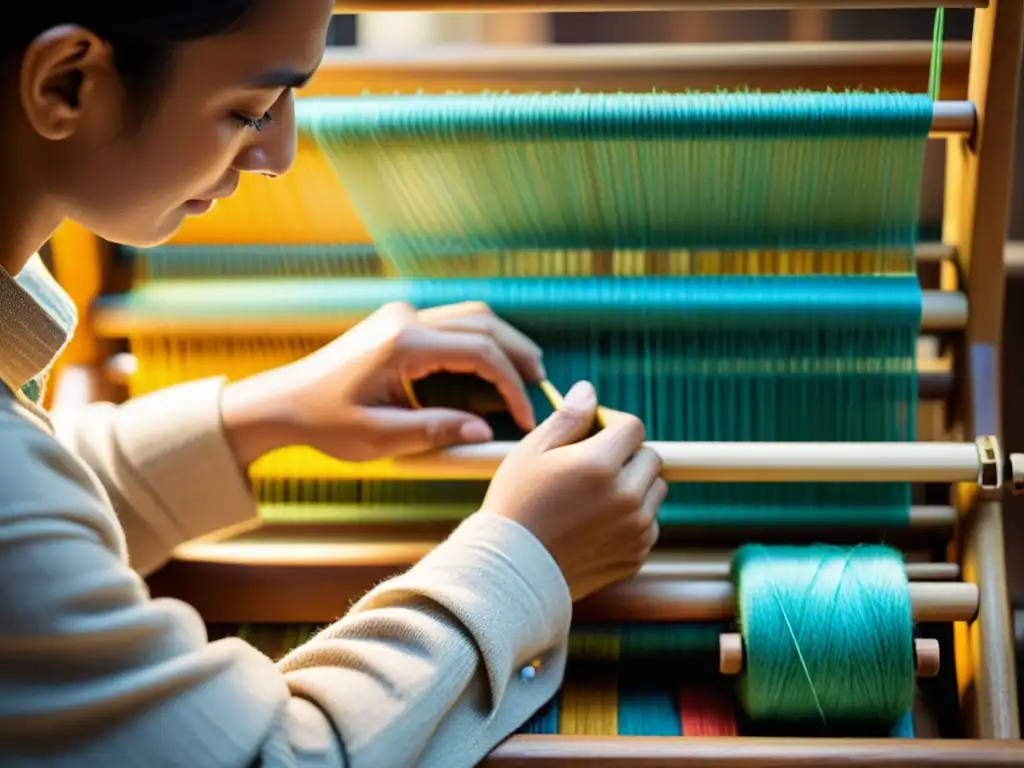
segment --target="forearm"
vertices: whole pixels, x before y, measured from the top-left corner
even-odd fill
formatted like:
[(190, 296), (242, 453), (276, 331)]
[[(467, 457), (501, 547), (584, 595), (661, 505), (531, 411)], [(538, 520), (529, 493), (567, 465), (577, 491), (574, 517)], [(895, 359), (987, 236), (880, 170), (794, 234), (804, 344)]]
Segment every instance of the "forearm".
[(285, 389), (282, 385), (290, 374), (290, 368), (286, 367), (269, 371), (226, 385), (221, 396), (221, 416), (225, 437), (242, 471), (247, 471), (250, 466), (261, 457), (275, 450), (302, 442), (295, 427), (295, 420), (286, 398), (268, 396), (275, 389)]
[(164, 563), (173, 548), (186, 541), (254, 519), (256, 511), (246, 476), (240, 468), (222, 424), (220, 411), (224, 381), (213, 379), (178, 386), (118, 405), (99, 403), (54, 414), (55, 428), (60, 440), (87, 463), (101, 481), (126, 532), (133, 567), (145, 575)]

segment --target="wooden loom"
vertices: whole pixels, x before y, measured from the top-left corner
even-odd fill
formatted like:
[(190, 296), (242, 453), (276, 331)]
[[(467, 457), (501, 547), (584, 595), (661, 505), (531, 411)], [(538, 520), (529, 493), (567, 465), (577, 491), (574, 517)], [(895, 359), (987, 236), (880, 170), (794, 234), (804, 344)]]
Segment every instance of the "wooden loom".
[[(1003, 252), (1022, 28), (1021, 3), (958, 3), (978, 7), (969, 58), (960, 46), (947, 46), (942, 99), (971, 101), (970, 120), (956, 116), (939, 132), (947, 141), (947, 194), (943, 243), (919, 247), (918, 262), (941, 264), (930, 333), (942, 336), (947, 354), (921, 361), (921, 398), (947, 413), (945, 440), (962, 441), (902, 446), (663, 445), (667, 474), (692, 479), (895, 479), (951, 487), (951, 505), (922, 504), (912, 510), (910, 530), (882, 532), (908, 552), (908, 569), (928, 621), (955, 622), (956, 665), (966, 730), (972, 740), (694, 739), (514, 737), (489, 758), (496, 765), (781, 765), (803, 760), (819, 765), (1020, 765), (1024, 754), (1012, 740), (1019, 739), (1001, 521), (1002, 464), (986, 455), (1001, 432), (997, 370), (1003, 294)], [(928, 48), (900, 46), (715, 47), (696, 55), (685, 49), (565, 50), (483, 52), (470, 64), (433, 53), (416, 58), (331, 56), (310, 90), (321, 95), (400, 90), (638, 90), (747, 85), (764, 88), (865, 86), (924, 90)], [(211, 623), (327, 623), (370, 586), (420, 558), (451, 527), (451, 523), (411, 523), (403, 526), (271, 525), (188, 544), (150, 584), (155, 595), (174, 595), (189, 602)], [(665, 547), (633, 582), (616, 586), (577, 606), (576, 620), (610, 622), (711, 620), (731, 618), (734, 598), (723, 572), (733, 541), (719, 532), (686, 530), (687, 547), (706, 546), (699, 552), (681, 550), (681, 535), (665, 531)], [(61, 398), (89, 397), (75, 390), (89, 364), (114, 379), (128, 371), (133, 394), (175, 381), (149, 372), (146, 357), (176, 334), (236, 339), (241, 347), (267, 330), (256, 322), (226, 324), (223, 318), (141, 317), (100, 303), (91, 313), (91, 330), (68, 355)], [(209, 217), (192, 222), (176, 239), (178, 244), (367, 243), (368, 237), (350, 208), (339, 186), (330, 215), (282, 223), (265, 214), (281, 192), (262, 189), (263, 179), (247, 179), (239, 195)], [(99, 291), (120, 289), (109, 249), (68, 226), (52, 243), (56, 273), (85, 307)], [(386, 469), (404, 476), (486, 478), (508, 446), (499, 444), (424, 458)], [(410, 3), (345, 3), (345, 10), (611, 10), (618, 3)], [(293, 318), (277, 333), (306, 339), (285, 349), (292, 356), (342, 331), (355, 318)], [(324, 188), (325, 165), (306, 145), (284, 194)], [(647, 2), (645, 8), (785, 7), (793, 2)], [(806, 540), (814, 531), (745, 531), (745, 538)], [(136, 359), (115, 356), (119, 338), (131, 338)], [(722, 639), (724, 666), (734, 659), (727, 634)], [(861, 6), (929, 5), (925, 3), (875, 1)], [(82, 259), (81, 247), (97, 254), (92, 264)], [(865, 531), (843, 533), (855, 542)]]

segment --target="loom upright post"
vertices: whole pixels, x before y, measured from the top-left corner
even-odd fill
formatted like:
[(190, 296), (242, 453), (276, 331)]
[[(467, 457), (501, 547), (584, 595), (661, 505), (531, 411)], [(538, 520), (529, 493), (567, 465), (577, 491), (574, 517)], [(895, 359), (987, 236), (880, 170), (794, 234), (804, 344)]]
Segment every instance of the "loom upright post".
[[(991, 0), (987, 8), (975, 11), (970, 66), (968, 96), (977, 109), (977, 124), (973, 137), (948, 140), (944, 241), (957, 247), (959, 276), (950, 265), (942, 276), (943, 289), (954, 288), (958, 277), (964, 281), (971, 313), (957, 358), (961, 369), (959, 403), (955, 404), (958, 427), (966, 440), (983, 433), (1001, 437), (1001, 412), (999, 368), (1005, 283), (1003, 256), (1011, 191), (1011, 176), (1024, 18), (1024, 5), (1018, 0)], [(979, 617), (968, 627), (957, 627), (957, 664), (969, 731), (977, 738), (1020, 739), (1013, 638), (1005, 563), (1001, 502), (962, 485), (953, 492), (964, 514), (958, 544), (965, 578), (978, 584), (980, 592)]]

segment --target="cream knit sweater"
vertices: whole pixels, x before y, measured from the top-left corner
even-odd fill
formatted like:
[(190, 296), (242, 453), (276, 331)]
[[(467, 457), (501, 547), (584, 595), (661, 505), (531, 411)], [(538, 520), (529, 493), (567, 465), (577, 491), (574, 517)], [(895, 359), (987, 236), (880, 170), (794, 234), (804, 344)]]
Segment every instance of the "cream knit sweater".
[[(16, 281), (0, 269), (0, 599), (0, 766), (181, 766), (185, 768), (316, 766), (459, 768), (474, 765), (554, 694), (562, 679), (571, 606), (568, 588), (549, 553), (527, 530), (505, 519), (479, 513), (469, 518), (444, 544), (407, 573), (374, 589), (345, 616), (277, 664), (237, 638), (208, 643), (203, 622), (192, 608), (174, 600), (150, 600), (142, 576), (159, 567), (177, 544), (254, 517), (253, 500), (222, 434), (219, 413), (221, 379), (187, 384), (119, 406), (98, 403), (55, 423), (19, 391), (47, 367), (66, 341), (75, 313), (35, 260)], [(520, 674), (533, 659), (542, 662), (535, 677)]]

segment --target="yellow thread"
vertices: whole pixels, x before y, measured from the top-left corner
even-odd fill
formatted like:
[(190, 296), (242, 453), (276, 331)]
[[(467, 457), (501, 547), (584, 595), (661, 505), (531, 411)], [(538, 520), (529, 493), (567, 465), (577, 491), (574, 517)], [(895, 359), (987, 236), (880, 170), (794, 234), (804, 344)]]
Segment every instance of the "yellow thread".
[(403, 374), (401, 377), (401, 384), (409, 404), (412, 409), (421, 409), (422, 406), (415, 393), (413, 383), (409, 377)]
[(563, 687), (559, 709), (559, 734), (569, 736), (618, 736), (618, 690), (617, 681), (613, 678), (595, 679), (589, 678), (568, 679)]
[[(557, 410), (562, 406), (564, 399), (558, 389), (548, 380), (542, 380), (538, 385), (542, 392), (551, 404), (553, 409)], [(607, 426), (608, 418), (614, 411), (599, 405), (595, 418), (595, 422), (599, 427), (604, 428)]]

